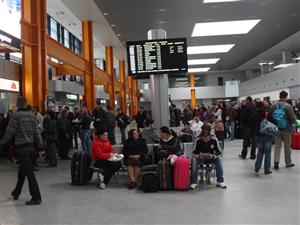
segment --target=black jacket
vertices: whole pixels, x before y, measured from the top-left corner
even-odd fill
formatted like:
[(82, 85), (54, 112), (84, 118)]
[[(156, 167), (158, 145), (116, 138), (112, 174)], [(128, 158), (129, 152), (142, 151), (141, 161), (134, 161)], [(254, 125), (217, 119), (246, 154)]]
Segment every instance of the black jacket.
[(132, 139), (127, 139), (124, 144), (122, 153), (123, 152), (125, 160), (129, 158), (130, 155), (140, 155), (140, 159), (143, 161), (148, 152), (147, 144), (146, 143), (145, 139), (141, 138), (140, 138), (136, 140)]
[(218, 144), (216, 140), (215, 139), (211, 139), (208, 143), (203, 142), (201, 139), (197, 141), (195, 150), (193, 152), (194, 155), (199, 155), (201, 153), (209, 153), (214, 155), (217, 156), (221, 155), (221, 153), (218, 147)]
[(56, 121), (55, 119), (45, 118), (44, 122), (43, 123), (44, 132), (46, 141), (48, 142), (46, 143), (51, 143), (56, 140), (57, 136)]
[(160, 142), (161, 150), (165, 150), (167, 152), (167, 156), (168, 155), (174, 154), (178, 156), (182, 155), (182, 152), (179, 139), (178, 138), (173, 136), (170, 140), (166, 141), (162, 139), (160, 139)]

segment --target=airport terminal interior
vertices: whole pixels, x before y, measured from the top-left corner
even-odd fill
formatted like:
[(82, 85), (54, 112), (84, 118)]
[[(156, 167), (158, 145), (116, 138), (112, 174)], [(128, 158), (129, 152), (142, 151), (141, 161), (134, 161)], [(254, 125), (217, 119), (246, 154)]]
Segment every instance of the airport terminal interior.
[(131, 224), (269, 224), (295, 225), (300, 223), (300, 0), (0, 0), (0, 225)]

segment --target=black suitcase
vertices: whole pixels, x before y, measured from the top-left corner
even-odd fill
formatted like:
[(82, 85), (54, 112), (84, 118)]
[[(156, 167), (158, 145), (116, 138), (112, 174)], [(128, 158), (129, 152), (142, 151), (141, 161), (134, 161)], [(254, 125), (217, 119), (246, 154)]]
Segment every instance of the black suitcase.
[(73, 155), (71, 162), (71, 184), (74, 185), (84, 185), (88, 183), (88, 182), (91, 178), (91, 168), (90, 170), (91, 162), (91, 157), (89, 153), (85, 152), (78, 152), (80, 153), (75, 152)]
[(152, 173), (148, 173), (144, 174), (144, 175), (142, 179), (142, 183), (143, 191), (146, 193), (150, 193), (157, 192), (159, 188), (158, 181), (156, 174)]
[(169, 161), (164, 159), (162, 160), (160, 160), (157, 165), (157, 172), (159, 188), (161, 190), (172, 190), (173, 188), (173, 171)]

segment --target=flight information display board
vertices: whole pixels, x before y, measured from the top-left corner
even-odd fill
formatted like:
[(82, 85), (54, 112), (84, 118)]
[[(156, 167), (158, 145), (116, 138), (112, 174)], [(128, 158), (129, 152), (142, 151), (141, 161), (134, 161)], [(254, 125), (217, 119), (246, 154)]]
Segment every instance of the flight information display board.
[(187, 49), (186, 38), (177, 38), (175, 39), (169, 39), (149, 40), (143, 41), (127, 42), (127, 47), (128, 67), (129, 75), (135, 76), (137, 79), (139, 75), (156, 74), (165, 74), (172, 73), (187, 72), (188, 67), (187, 64)]

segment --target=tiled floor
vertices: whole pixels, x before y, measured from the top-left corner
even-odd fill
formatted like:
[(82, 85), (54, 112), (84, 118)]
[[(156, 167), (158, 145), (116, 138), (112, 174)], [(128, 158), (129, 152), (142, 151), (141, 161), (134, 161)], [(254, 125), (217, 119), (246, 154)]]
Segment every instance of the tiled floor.
[(42, 161), (40, 162), (41, 170), (36, 173), (42, 194), (43, 200), (42, 205), (30, 207), (24, 205), (24, 202), (30, 198), (28, 191), (27, 183), (25, 183), (23, 193), (18, 201), (13, 201), (10, 196), (10, 192), (15, 184), (17, 167), (6, 161), (0, 161), (0, 225), (10, 225), (23, 224), (29, 225), (40, 224), (285, 224), (300, 224), (300, 151), (293, 151), (293, 157), (296, 167), (292, 168), (285, 168), (282, 162), (280, 171), (273, 171), (273, 175), (263, 175), (257, 176), (253, 174), (254, 161), (238, 159), (237, 155), (240, 151), (242, 142), (238, 141), (226, 142), (224, 154), (224, 162), (225, 180), (228, 186), (226, 190), (216, 188), (214, 184), (208, 185), (202, 185), (194, 191), (174, 191), (146, 194), (137, 190), (128, 191), (126, 187), (127, 179), (126, 174), (120, 174), (119, 179), (112, 181), (106, 190), (100, 190), (97, 186), (96, 178), (89, 184), (85, 186), (70, 186), (70, 162), (60, 161), (58, 168), (45, 168), (46, 164)]

